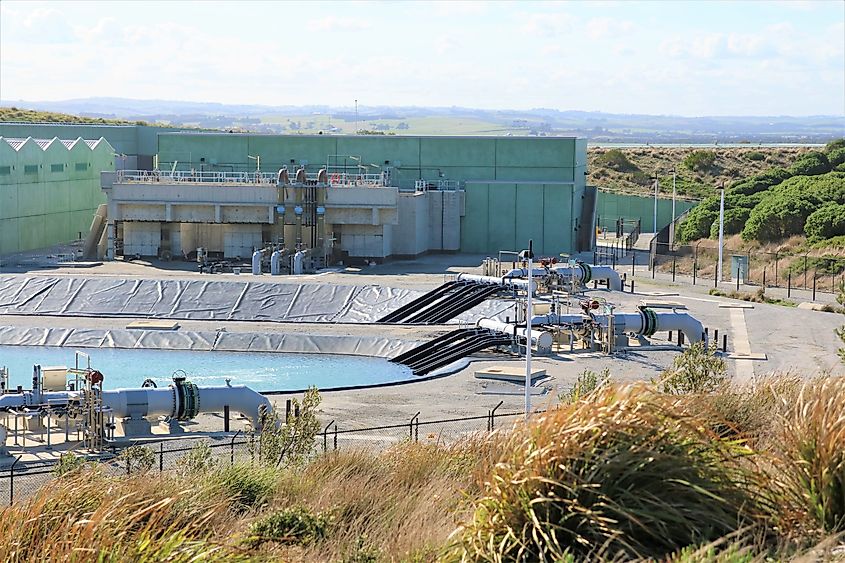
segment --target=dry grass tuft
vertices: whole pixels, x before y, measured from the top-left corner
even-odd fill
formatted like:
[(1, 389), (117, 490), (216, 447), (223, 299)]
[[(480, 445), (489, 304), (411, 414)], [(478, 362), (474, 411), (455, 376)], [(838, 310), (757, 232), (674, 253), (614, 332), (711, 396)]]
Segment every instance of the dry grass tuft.
[(684, 547), (713, 541), (748, 524), (758, 524), (763, 516), (754, 497), (759, 487), (752, 472), (739, 460), (750, 452), (739, 444), (718, 438), (701, 419), (689, 414), (679, 398), (660, 394), (648, 386), (638, 384), (597, 390), (585, 401), (547, 413), (514, 432), (505, 445), (507, 453), (488, 480), (482, 498), (475, 503), (474, 517), (455, 534), (460, 544), (453, 556), (460, 559), (497, 561), (611, 557), (664, 557)]

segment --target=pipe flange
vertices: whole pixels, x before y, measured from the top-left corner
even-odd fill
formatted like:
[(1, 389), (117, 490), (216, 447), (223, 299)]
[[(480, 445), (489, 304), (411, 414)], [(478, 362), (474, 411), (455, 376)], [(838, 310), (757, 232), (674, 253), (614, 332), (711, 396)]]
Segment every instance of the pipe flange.
[(592, 271), (590, 266), (584, 263), (580, 263), (579, 266), (582, 272), (582, 276), (581, 283), (585, 285), (592, 279)]
[(650, 309), (644, 307), (639, 309), (643, 319), (643, 329), (641, 334), (645, 336), (651, 336), (657, 331), (657, 320), (656, 313)]

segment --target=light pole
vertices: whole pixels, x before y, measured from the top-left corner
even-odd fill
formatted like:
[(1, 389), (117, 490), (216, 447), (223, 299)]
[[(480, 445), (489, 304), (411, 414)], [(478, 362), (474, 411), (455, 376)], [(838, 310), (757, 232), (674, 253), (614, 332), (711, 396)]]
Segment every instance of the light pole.
[(654, 181), (654, 200), (653, 223), (654, 229), (653, 231), (656, 238), (657, 232), (657, 224), (658, 202), (659, 178), (656, 173)]
[(532, 305), (532, 284), (533, 278), (532, 274), (533, 262), (533, 239), (531, 239), (527, 250), (522, 251), (521, 257), (527, 260), (527, 265), (528, 273), (527, 278), (528, 282), (526, 306), (526, 364), (525, 387), (525, 419), (528, 420), (530, 416), (531, 400), (530, 392), (531, 386), (531, 366), (532, 352), (531, 348), (532, 344), (532, 318), (533, 314)]
[(719, 234), (718, 249), (717, 284), (722, 281), (723, 261), (723, 246), (724, 224), (724, 211), (725, 193), (724, 182), (721, 182), (717, 189), (721, 192), (719, 218)]
[(670, 225), (670, 248), (674, 251), (675, 226), (676, 212), (676, 169), (673, 164), (672, 175), (673, 182), (672, 185), (672, 221)]

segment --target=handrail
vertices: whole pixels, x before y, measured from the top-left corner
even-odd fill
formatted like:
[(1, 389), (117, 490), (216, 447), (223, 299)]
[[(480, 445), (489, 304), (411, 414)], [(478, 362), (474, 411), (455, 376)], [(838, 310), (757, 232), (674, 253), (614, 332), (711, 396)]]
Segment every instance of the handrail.
[[(117, 170), (116, 175), (116, 183), (130, 184), (135, 183), (150, 184), (163, 183), (210, 184), (231, 185), (261, 185), (274, 186), (278, 185), (278, 172), (252, 172), (177, 170)], [(319, 173), (306, 173), (306, 185), (328, 185), (334, 187), (381, 187), (387, 185), (387, 177), (385, 173), (370, 174), (356, 173), (332, 173), (328, 175), (327, 182), (321, 182)], [(296, 185), (295, 179), (291, 178), (291, 185)]]

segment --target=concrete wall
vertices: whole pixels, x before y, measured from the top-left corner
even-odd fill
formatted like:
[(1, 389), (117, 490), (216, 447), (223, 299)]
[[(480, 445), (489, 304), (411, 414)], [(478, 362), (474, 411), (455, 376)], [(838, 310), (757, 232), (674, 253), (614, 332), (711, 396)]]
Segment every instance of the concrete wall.
[(106, 201), (100, 189), (100, 170), (114, 170), (113, 148), (103, 139), (92, 147), (80, 138), (69, 147), (60, 140), (45, 141), (30, 139), (14, 148), (6, 140), (0, 139), (0, 254), (4, 254), (44, 248), (86, 236), (98, 205)]
[[(643, 232), (653, 232), (654, 214), (654, 197), (617, 194), (599, 190), (597, 198), (597, 217), (600, 225), (613, 230), (617, 219), (622, 218), (636, 220), (640, 218)], [(658, 220), (657, 229), (660, 230), (671, 222), (672, 212), (672, 200), (658, 197)], [(676, 216), (695, 206), (697, 202), (681, 200), (679, 198), (676, 202)]]

